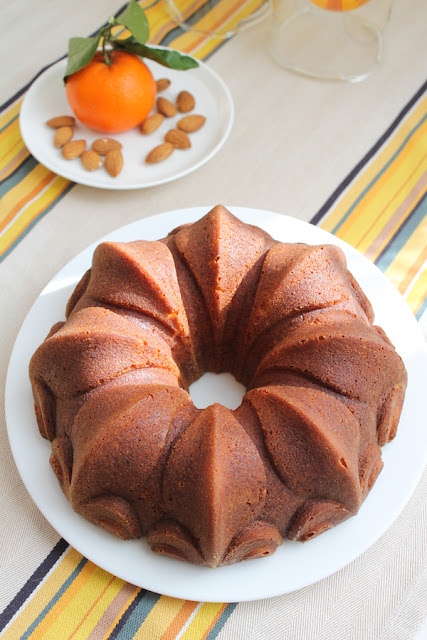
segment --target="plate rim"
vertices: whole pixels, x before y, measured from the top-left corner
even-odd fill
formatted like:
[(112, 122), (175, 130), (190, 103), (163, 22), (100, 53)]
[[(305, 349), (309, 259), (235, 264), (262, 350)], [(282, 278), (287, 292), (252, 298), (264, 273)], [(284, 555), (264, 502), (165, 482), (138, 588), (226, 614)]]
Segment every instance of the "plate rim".
[[(66, 66), (66, 57), (59, 60), (48, 66), (32, 83), (25, 95), (20, 109), (19, 126), (23, 141), (30, 154), (40, 163), (58, 176), (80, 185), (108, 190), (129, 191), (154, 187), (174, 181), (186, 176), (200, 168), (216, 155), (224, 145), (230, 135), (235, 119), (235, 112), (234, 103), (230, 89), (220, 75), (202, 60), (198, 60), (191, 55), (198, 63), (199, 67), (189, 70), (197, 73), (199, 69), (213, 79), (221, 90), (227, 105), (227, 112), (224, 118), (225, 128), (223, 134), (206, 155), (189, 167), (165, 178), (158, 178), (147, 182), (131, 184), (122, 184), (112, 177), (111, 182), (100, 183), (96, 180), (97, 174), (89, 172), (83, 173), (81, 179), (77, 180), (74, 174), (71, 176), (65, 171), (58, 172), (58, 166), (44, 158), (40, 160), (37, 148), (33, 143), (32, 137), (29, 133), (29, 118), (27, 114), (31, 107), (33, 95), (49, 74), (58, 73), (60, 69)], [(148, 67), (161, 67), (161, 65), (150, 60), (145, 60)], [(161, 45), (157, 48), (168, 49)], [(111, 134), (116, 137), (121, 134)], [(100, 132), (99, 137), (104, 136)]]
[[(375, 535), (369, 537), (369, 541), (354, 553), (347, 554), (327, 570), (323, 569), (315, 575), (314, 579), (309, 578), (287, 586), (275, 583), (266, 585), (259, 591), (260, 584), (254, 589), (244, 585), (239, 588), (226, 588), (232, 577), (233, 568), (244, 567), (240, 572), (243, 576), (251, 576), (254, 572), (258, 573), (257, 568), (259, 562), (273, 562), (283, 547), (279, 548), (273, 556), (253, 563), (241, 563), (217, 569), (215, 573), (224, 572), (224, 583), (219, 592), (217, 584), (210, 588), (202, 580), (200, 585), (198, 571), (212, 571), (202, 567), (192, 567), (191, 571), (186, 571), (184, 563), (159, 557), (149, 552), (155, 559), (148, 563), (150, 567), (158, 561), (168, 561), (168, 571), (178, 574), (190, 574), (193, 579), (190, 585), (182, 586), (180, 579), (178, 584), (175, 576), (175, 583), (162, 585), (144, 578), (140, 581), (129, 580), (129, 575), (111, 567), (109, 562), (100, 562), (98, 556), (80, 544), (79, 538), (75, 543), (75, 532), (71, 536), (58, 525), (57, 519), (50, 514), (46, 514), (46, 505), (40, 502), (40, 496), (34, 495), (35, 487), (26, 481), (26, 474), (22, 472), (22, 463), (12, 430), (11, 405), (11, 382), (21, 338), (24, 328), (31, 318), (43, 295), (50, 292), (60, 278), (74, 265), (92, 253), (95, 246), (101, 242), (131, 232), (141, 226), (153, 227), (153, 219), (169, 225), (169, 229), (177, 226), (177, 215), (183, 214), (191, 219), (197, 219), (211, 209), (211, 206), (203, 207), (199, 206), (166, 212), (146, 217), (118, 228), (92, 243), (85, 249), (79, 252), (59, 270), (44, 288), (26, 316), (16, 338), (10, 359), (7, 373), (5, 402), (7, 430), (13, 456), (24, 484), (31, 497), (44, 516), (57, 531), (65, 539), (84, 556), (105, 570), (142, 588), (173, 597), (208, 602), (239, 602), (262, 599), (285, 594), (313, 584), (335, 573), (357, 558), (376, 542), (393, 523), (409, 500), (421, 477), (427, 456), (427, 434), (423, 444), (424, 462), (409, 468), (412, 474), (405, 494), (398, 502), (389, 508), (387, 519), (377, 529)], [(320, 228), (307, 222), (279, 213), (245, 207), (235, 207), (230, 205), (226, 207), (241, 219), (260, 214), (270, 216), (278, 223), (278, 217), (285, 225), (291, 221), (293, 226), (300, 227), (302, 231), (309, 228), (320, 238), (328, 238), (330, 243), (343, 247), (348, 258), (350, 254), (362, 261), (371, 273), (376, 272), (383, 284), (397, 295), (411, 325), (411, 340), (415, 340), (420, 349), (419, 354), (422, 359), (422, 366), (427, 370), (427, 349), (418, 323), (404, 300), (397, 291), (376, 266), (351, 246)], [(322, 548), (321, 540), (328, 536), (334, 538), (348, 535), (348, 528), (361, 517), (359, 514), (315, 539), (310, 541), (310, 545)], [(73, 512), (69, 503), (57, 486), (58, 494), (63, 502), (62, 507), (70, 511), (81, 520), (83, 533), (87, 533), (87, 527), (98, 530), (90, 532), (101, 544), (105, 542), (105, 537), (111, 535), (88, 522)], [(32, 428), (38, 440), (43, 440), (39, 435), (34, 416)], [(142, 540), (124, 542), (129, 546), (135, 543), (141, 544)], [(361, 511), (375, 491), (375, 487), (361, 508)], [(262, 220), (252, 221), (263, 228)], [(386, 447), (393, 447), (398, 438)], [(255, 570), (246, 570), (251, 564)], [(113, 539), (119, 546), (123, 542)], [(53, 324), (58, 318), (50, 318)], [(31, 393), (28, 379), (26, 385)], [(356, 280), (360, 278), (356, 272)], [(383, 456), (387, 449), (383, 448)], [(43, 444), (50, 445), (45, 440)], [(192, 587), (193, 582), (198, 586)], [(358, 526), (353, 528), (357, 532)]]

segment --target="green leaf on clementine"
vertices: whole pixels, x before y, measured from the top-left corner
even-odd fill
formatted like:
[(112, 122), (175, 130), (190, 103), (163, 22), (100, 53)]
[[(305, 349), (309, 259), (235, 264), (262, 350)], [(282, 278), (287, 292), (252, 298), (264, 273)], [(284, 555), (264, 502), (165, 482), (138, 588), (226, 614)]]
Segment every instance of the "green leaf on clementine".
[[(95, 55), (102, 36), (105, 61), (109, 65), (109, 52), (111, 48), (129, 52), (139, 56), (148, 58), (164, 66), (178, 70), (185, 70), (198, 67), (199, 63), (192, 57), (171, 49), (165, 49), (146, 45), (149, 35), (149, 27), (147, 19), (143, 10), (135, 0), (131, 0), (117, 18), (111, 16), (105, 26), (101, 28), (97, 34), (88, 38), (76, 37), (69, 39), (68, 61), (64, 77), (64, 83), (69, 75), (75, 73), (89, 64)], [(116, 39), (112, 34), (111, 29), (119, 24), (129, 30), (132, 35), (125, 39)]]
[(138, 43), (133, 37), (122, 40), (113, 42), (114, 47), (152, 60), (166, 67), (178, 70), (187, 70), (193, 68), (198, 67), (199, 63), (192, 57), (171, 49), (166, 49), (146, 45)]
[(117, 22), (127, 28), (135, 39), (141, 44), (145, 44), (149, 37), (149, 28), (148, 21), (143, 10), (135, 0), (131, 0), (122, 13), (117, 18)]
[(100, 38), (100, 34), (94, 35), (96, 36), (86, 38), (78, 37), (74, 37), (69, 40), (68, 58), (67, 65), (64, 77), (64, 81), (70, 75), (78, 71), (87, 65), (91, 61), (94, 56), (98, 46)]

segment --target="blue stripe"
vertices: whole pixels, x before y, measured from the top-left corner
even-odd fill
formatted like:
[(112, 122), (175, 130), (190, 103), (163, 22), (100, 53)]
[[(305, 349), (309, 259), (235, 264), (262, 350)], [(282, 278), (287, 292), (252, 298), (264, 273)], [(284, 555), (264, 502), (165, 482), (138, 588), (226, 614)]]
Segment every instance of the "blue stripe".
[[(0, 198), (8, 192), (12, 188), (25, 178), (27, 174), (37, 166), (37, 162), (30, 153), (12, 173), (0, 183)], [(70, 183), (70, 185), (51, 203), (52, 204), (37, 216), (11, 245), (0, 257), (0, 263), (10, 254), (40, 220), (69, 192), (75, 183)], [(5, 110), (26, 92), (31, 85), (40, 75), (54, 64), (65, 57), (65, 55), (45, 66), (23, 87), (6, 102), (0, 106), (0, 112)], [(176, 27), (162, 39), (161, 44), (165, 46), (171, 40), (185, 32), (180, 27)], [(214, 49), (208, 57), (226, 43), (222, 41), (219, 46)], [(123, 5), (115, 14), (116, 18), (126, 5)]]
[(74, 187), (75, 183), (70, 183), (61, 194), (59, 194), (55, 200), (45, 209), (37, 216), (33, 220), (27, 227), (2, 255), (0, 255), (0, 265), (8, 256), (28, 234), (31, 230), (46, 214), (50, 212), (53, 207)]
[(398, 149), (380, 171), (360, 194), (353, 204), (342, 218), (332, 230), (332, 233), (335, 234), (349, 217), (354, 210), (373, 186), (391, 165), (410, 139), (427, 119), (427, 113), (416, 126), (411, 131)]
[[(406, 243), (410, 236), (414, 234), (416, 230), (421, 224), (423, 220), (427, 215), (427, 194), (425, 194), (423, 198), (413, 210), (392, 240), (388, 243), (387, 247), (383, 250), (374, 262), (381, 271), (385, 272)], [(427, 244), (427, 237), (426, 239), (426, 246)]]
[(87, 558), (82, 558), (82, 559), (66, 581), (62, 585), (55, 595), (45, 607), (42, 611), (28, 628), (25, 633), (21, 636), (20, 640), (27, 640), (37, 627), (44, 618), (64, 594), (72, 583), (80, 573), (83, 568), (87, 562)]
[(138, 591), (136, 597), (132, 601), (121, 617), (109, 636), (107, 640), (116, 640), (117, 636), (123, 627), (126, 623), (133, 611), (135, 609), (146, 593), (144, 589)]
[(134, 637), (134, 636), (143, 623), (147, 616), (160, 598), (159, 594), (141, 590), (141, 596), (126, 619), (124, 624), (119, 624), (123, 621), (121, 619), (113, 632), (109, 637), (108, 640), (128, 640)]
[(5, 627), (28, 599), (32, 595), (34, 591), (46, 576), (47, 574), (63, 555), (68, 548), (68, 544), (62, 537), (43, 561), (37, 568), (31, 576), (12, 600), (6, 607), (0, 616), (0, 631), (4, 629)]
[(401, 152), (405, 146), (416, 132), (427, 119), (427, 113), (407, 136), (398, 149), (375, 177), (361, 193), (347, 212), (335, 226), (332, 230), (332, 233), (336, 234), (337, 232), (358, 205), (378, 180), (387, 170)]
[(427, 81), (425, 81), (400, 112), (387, 129), (382, 135), (339, 185), (310, 221), (311, 224), (315, 225), (319, 224), (328, 213), (334, 204), (348, 186), (364, 168), (367, 164), (391, 136), (417, 102), (422, 98), (427, 89)]
[(27, 176), (26, 175), (32, 171), (39, 163), (30, 153), (21, 163), (14, 172), (7, 176), (0, 184), (0, 199)]
[(419, 321), (424, 312), (427, 310), (427, 296), (420, 308), (416, 314), (416, 319)]
[(238, 603), (229, 603), (223, 613), (206, 638), (206, 640), (214, 640), (222, 629), (237, 606)]
[(14, 122), (19, 116), (19, 110), (18, 113), (5, 124), (0, 130), (0, 134)]

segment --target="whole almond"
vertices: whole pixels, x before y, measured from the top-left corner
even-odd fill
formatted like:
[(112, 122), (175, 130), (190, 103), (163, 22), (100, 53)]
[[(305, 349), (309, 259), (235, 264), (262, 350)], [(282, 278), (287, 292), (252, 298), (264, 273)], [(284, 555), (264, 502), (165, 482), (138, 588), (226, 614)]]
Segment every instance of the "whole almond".
[(173, 144), (175, 148), (183, 149), (187, 149), (191, 147), (191, 142), (188, 136), (185, 132), (176, 129), (172, 129), (166, 133), (165, 137), (165, 141)]
[(102, 159), (100, 155), (96, 152), (92, 150), (87, 150), (82, 153), (80, 157), (83, 165), (87, 171), (94, 171), (100, 168), (102, 164)]
[(171, 81), (169, 79), (165, 78), (161, 78), (156, 81), (156, 85), (157, 91), (158, 93), (163, 91), (169, 87), (171, 83)]
[(54, 147), (61, 147), (71, 140), (73, 136), (73, 128), (69, 126), (62, 126), (55, 129), (54, 140)]
[(147, 163), (156, 163), (161, 162), (168, 158), (172, 153), (174, 149), (174, 145), (169, 142), (164, 142), (164, 143), (156, 147), (147, 155), (146, 160)]
[(164, 120), (164, 115), (161, 113), (155, 113), (144, 120), (141, 126), (141, 132), (147, 135), (152, 133), (157, 130)]
[(165, 98), (160, 96), (157, 100), (157, 105), (158, 111), (166, 117), (172, 117), (177, 114), (177, 110), (174, 104)]
[(195, 106), (195, 99), (191, 93), (187, 91), (181, 91), (177, 97), (177, 106), (179, 111), (185, 113), (190, 112)]
[(78, 157), (82, 154), (86, 147), (86, 142), (83, 138), (79, 140), (72, 140), (67, 143), (62, 147), (61, 152), (64, 158), (68, 160), (74, 159)]
[(52, 128), (56, 128), (64, 126), (74, 126), (76, 122), (74, 117), (70, 116), (59, 116), (46, 121), (46, 125)]
[(121, 171), (123, 167), (124, 162), (122, 154), (120, 149), (115, 149), (109, 150), (105, 157), (105, 168), (112, 177), (116, 177)]
[(106, 155), (110, 151), (114, 149), (118, 149), (118, 150), (122, 149), (122, 144), (118, 141), (114, 139), (110, 138), (99, 138), (92, 143), (92, 149), (100, 155)]
[(196, 131), (200, 129), (204, 125), (206, 121), (205, 117), (201, 115), (188, 115), (178, 121), (177, 126), (179, 129), (187, 133), (191, 133)]

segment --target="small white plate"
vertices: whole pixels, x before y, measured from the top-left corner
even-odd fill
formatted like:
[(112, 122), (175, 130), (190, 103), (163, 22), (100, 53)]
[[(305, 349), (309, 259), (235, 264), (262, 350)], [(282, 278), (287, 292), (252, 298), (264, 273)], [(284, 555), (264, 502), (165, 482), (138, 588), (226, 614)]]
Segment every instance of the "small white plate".
[(157, 131), (149, 135), (142, 135), (138, 128), (119, 134), (104, 134), (91, 130), (81, 123), (77, 123), (74, 139), (86, 139), (88, 149), (96, 138), (108, 136), (119, 140), (123, 146), (124, 167), (120, 175), (113, 179), (103, 167), (93, 173), (85, 170), (80, 159), (66, 160), (53, 143), (54, 131), (45, 124), (50, 118), (61, 115), (74, 115), (67, 101), (63, 80), (67, 60), (59, 61), (42, 74), (32, 85), (25, 97), (20, 112), (20, 128), (25, 145), (37, 160), (55, 173), (77, 183), (100, 188), (125, 190), (150, 187), (177, 179), (197, 169), (215, 155), (225, 142), (230, 132), (234, 117), (234, 108), (230, 92), (220, 77), (206, 64), (199, 62), (199, 67), (185, 71), (169, 69), (149, 60), (144, 59), (156, 79), (167, 77), (171, 82), (171, 86), (160, 94), (173, 102), (182, 89), (192, 93), (196, 100), (196, 106), (192, 112), (206, 117), (206, 124), (198, 131), (189, 135), (193, 146), (186, 150), (176, 149), (168, 159), (157, 164), (147, 164), (144, 159), (152, 149), (163, 142), (167, 131), (176, 127), (176, 123), (184, 114), (165, 119)]
[[(381, 536), (397, 517), (409, 499), (421, 476), (427, 456), (427, 431), (425, 427), (425, 381), (427, 377), (427, 352), (421, 332), (413, 315), (403, 299), (380, 271), (350, 246), (321, 229), (293, 218), (266, 211), (235, 207), (228, 208), (244, 222), (260, 226), (282, 242), (334, 243), (344, 250), (350, 268), (373, 303), (377, 323), (384, 328), (405, 362), (408, 372), (409, 382), (402, 416), (396, 439), (383, 448), (384, 468), (358, 515), (305, 544), (286, 542), (270, 557), (213, 569), (192, 565), (153, 554), (144, 539), (124, 542), (90, 523), (74, 512), (63, 494), (49, 465), (50, 444), (40, 437), (34, 413), (32, 393), (28, 377), (29, 360), (54, 323), (64, 317), (65, 304), (78, 280), (90, 265), (96, 242), (66, 265), (45, 288), (26, 317), (15, 344), (9, 366), (6, 388), (6, 415), (9, 438), (18, 469), (30, 494), (41, 511), (54, 528), (79, 552), (107, 571), (133, 584), (161, 594), (197, 601), (230, 602), (260, 599), (283, 594), (309, 585), (332, 574), (359, 556)], [(151, 240), (161, 238), (178, 225), (200, 219), (210, 207), (197, 208), (175, 211), (147, 218), (121, 228), (101, 240), (128, 241), (140, 238)]]

